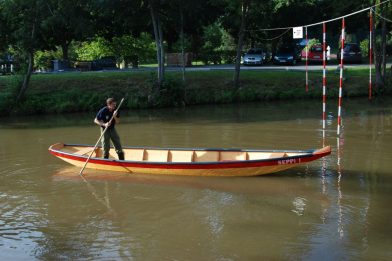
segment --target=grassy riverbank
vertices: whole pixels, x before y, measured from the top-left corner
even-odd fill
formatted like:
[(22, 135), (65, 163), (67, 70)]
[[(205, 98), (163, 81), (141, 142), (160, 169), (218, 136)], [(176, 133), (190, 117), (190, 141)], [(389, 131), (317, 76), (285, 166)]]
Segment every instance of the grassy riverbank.
[[(85, 72), (33, 75), (30, 86), (24, 99), (16, 106), (13, 102), (18, 79), (14, 76), (0, 77), (0, 110), (4, 116), (8, 108), (12, 108), (12, 114), (63, 113), (70, 112), (95, 111), (102, 105), (106, 97), (113, 96), (118, 98), (126, 96), (127, 100), (123, 107), (128, 108), (139, 108), (181, 106), (199, 104), (215, 104), (241, 102), (298, 99), (321, 99), (322, 93), (322, 72), (309, 72), (309, 91), (305, 92), (305, 72), (285, 71), (273, 71), (245, 70), (241, 71), (241, 88), (235, 92), (232, 86), (233, 71), (225, 70), (187, 72), (185, 85), (181, 79), (181, 72), (167, 72), (165, 84), (159, 93), (154, 92), (153, 84), (156, 78), (155, 73), (148, 71)], [(368, 69), (348, 69), (345, 71), (344, 96), (368, 96)], [(327, 97), (338, 97), (339, 75), (333, 70), (329, 70), (327, 77)]]

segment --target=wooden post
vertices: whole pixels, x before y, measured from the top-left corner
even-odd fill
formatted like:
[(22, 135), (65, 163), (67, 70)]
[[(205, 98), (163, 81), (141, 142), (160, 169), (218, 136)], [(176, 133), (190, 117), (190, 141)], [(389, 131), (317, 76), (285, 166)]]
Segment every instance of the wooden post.
[(323, 26), (323, 99), (322, 97), (323, 105), (322, 119), (323, 129), (323, 140), (325, 139), (325, 135), (326, 119), (326, 25), (324, 21)]
[[(308, 54), (309, 50), (308, 39), (308, 32), (307, 27), (306, 25), (305, 29), (306, 45), (306, 49), (305, 47), (306, 52), (305, 55), (306, 71), (306, 92), (308, 92)], [(295, 57), (292, 58), (295, 59)]]
[(338, 111), (338, 119), (337, 134), (340, 135), (341, 119), (341, 114), (342, 96), (343, 78), (343, 64), (344, 58), (343, 60), (344, 55), (344, 51), (345, 25), (345, 20), (343, 17), (342, 22), (341, 41), (341, 52), (340, 71), (339, 92)]

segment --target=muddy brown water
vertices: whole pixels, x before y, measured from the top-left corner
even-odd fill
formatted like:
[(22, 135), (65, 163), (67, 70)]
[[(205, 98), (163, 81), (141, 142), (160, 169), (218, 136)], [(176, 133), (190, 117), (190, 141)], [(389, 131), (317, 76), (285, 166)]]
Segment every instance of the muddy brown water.
[[(152, 176), (86, 171), (84, 180), (78, 176), (79, 169), (53, 157), (47, 151), (48, 146), (57, 142), (84, 144), (94, 144), (99, 135), (99, 130), (92, 122), (94, 114), (74, 114), (53, 116), (2, 118), (0, 125), (0, 260), (252, 260), (392, 260), (392, 205), (392, 100), (374, 101), (360, 99), (343, 101), (343, 133), (339, 140), (336, 135), (336, 102), (329, 102), (325, 143), (332, 145), (332, 154), (328, 157), (294, 169), (266, 176), (246, 178)], [(270, 149), (309, 149), (322, 147), (321, 104), (317, 101), (285, 102), (193, 107), (182, 109), (170, 109), (122, 112), (121, 124), (117, 127), (124, 145), (137, 146), (241, 148)]]

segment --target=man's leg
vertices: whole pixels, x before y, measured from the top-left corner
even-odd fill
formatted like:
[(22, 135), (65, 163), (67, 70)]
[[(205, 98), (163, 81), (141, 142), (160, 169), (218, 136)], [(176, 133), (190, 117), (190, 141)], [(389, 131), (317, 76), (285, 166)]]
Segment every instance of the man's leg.
[(121, 144), (119, 135), (118, 134), (115, 128), (114, 128), (112, 129), (111, 130), (111, 139), (115, 148), (117, 155), (118, 153), (119, 160), (124, 160), (124, 155)]
[[(103, 136), (101, 141), (102, 143), (103, 154), (103, 158), (107, 159), (109, 158), (110, 142), (110, 130), (107, 130)], [(101, 128), (101, 135), (104, 130), (104, 129)]]

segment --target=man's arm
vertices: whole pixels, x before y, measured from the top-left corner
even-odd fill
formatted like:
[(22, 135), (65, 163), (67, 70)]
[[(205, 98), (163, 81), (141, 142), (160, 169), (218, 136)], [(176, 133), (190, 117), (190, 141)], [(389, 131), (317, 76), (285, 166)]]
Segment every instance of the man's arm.
[(116, 111), (113, 115), (114, 117), (113, 118), (116, 124), (119, 124), (120, 123), (120, 119), (118, 116), (117, 118), (118, 112)]
[(94, 120), (94, 123), (102, 127), (106, 127), (109, 126), (109, 123), (103, 123), (105, 122), (98, 120), (96, 117)]

